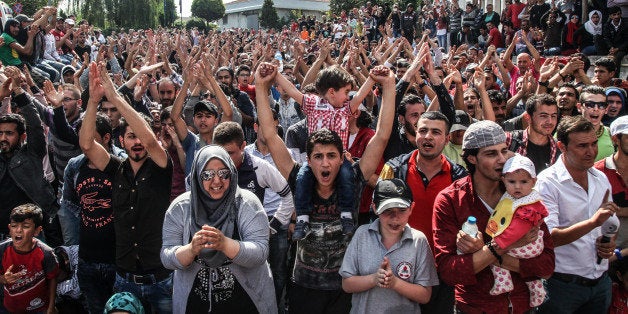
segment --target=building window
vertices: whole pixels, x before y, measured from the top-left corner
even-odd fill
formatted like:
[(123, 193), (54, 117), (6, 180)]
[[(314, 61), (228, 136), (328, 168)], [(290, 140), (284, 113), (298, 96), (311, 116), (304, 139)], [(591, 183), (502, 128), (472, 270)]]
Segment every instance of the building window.
[(222, 19), (222, 23), (223, 25), (228, 24), (228, 15), (224, 15)]

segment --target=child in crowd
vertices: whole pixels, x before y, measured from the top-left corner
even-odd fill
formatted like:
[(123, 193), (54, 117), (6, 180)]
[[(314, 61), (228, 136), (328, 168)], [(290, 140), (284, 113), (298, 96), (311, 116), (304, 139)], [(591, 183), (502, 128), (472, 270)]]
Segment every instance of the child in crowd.
[[(507, 248), (520, 239), (533, 228), (539, 226), (548, 214), (546, 207), (542, 203), (539, 193), (533, 189), (536, 182), (536, 174), (533, 162), (528, 157), (517, 154), (506, 161), (502, 171), (502, 180), (506, 188), (505, 192), (488, 222), (486, 232), (493, 237), (493, 240), (499, 248)], [(514, 287), (509, 270), (491, 264), (491, 270), (495, 278), (495, 283), (489, 294), (496, 295), (512, 291)], [(508, 254), (517, 258), (531, 258), (539, 255), (543, 250), (543, 231), (539, 230), (539, 234), (536, 241), (524, 246), (510, 250)], [(544, 302), (546, 294), (541, 279), (526, 282), (530, 292), (530, 306), (535, 307), (540, 305)]]
[[(359, 105), (369, 92), (374, 84), (372, 79), (368, 78), (353, 98), (349, 100), (349, 93), (353, 88), (355, 84), (353, 77), (347, 72), (338, 66), (331, 66), (319, 72), (316, 79), (315, 86), (320, 96), (312, 94), (303, 94), (287, 79), (282, 75), (277, 76), (276, 83), (300, 104), (307, 118), (307, 127), (310, 134), (318, 130), (326, 128), (337, 133), (340, 137), (343, 144), (341, 151), (345, 151), (349, 145), (349, 119), (351, 115), (357, 113)], [(297, 221), (294, 233), (292, 237), (294, 241), (303, 239), (309, 231), (309, 215), (313, 212), (312, 198), (315, 176), (320, 176), (319, 182), (333, 182), (334, 178), (330, 178), (331, 171), (323, 169), (320, 173), (313, 173), (311, 168), (306, 164), (298, 173), (297, 178), (296, 191), (294, 192)], [(352, 234), (355, 228), (355, 218), (353, 214), (357, 194), (355, 181), (351, 179), (353, 174), (350, 160), (343, 161), (337, 182), (337, 195), (343, 234)], [(345, 159), (341, 156), (310, 156), (313, 147), (308, 143), (307, 150), (308, 162), (328, 162), (338, 158)], [(319, 59), (328, 58), (322, 51)]]
[(439, 284), (432, 253), (426, 237), (422, 232), (410, 227), (407, 223), (412, 211), (412, 194), (405, 182), (397, 178), (378, 182), (375, 188), (374, 197), (375, 212), (379, 217), (373, 223), (359, 227), (348, 247), (339, 272), (342, 277), (342, 288), (349, 293), (353, 293), (351, 313), (386, 313), (390, 312), (407, 313), (421, 313), (420, 304), (428, 303), (432, 292), (432, 287)]
[(613, 283), (612, 288), (612, 299), (608, 314), (619, 314), (628, 313), (628, 258), (623, 257), (622, 259), (618, 259), (613, 262), (611, 269), (615, 269), (616, 278)]
[(56, 276), (59, 270), (58, 264), (52, 249), (45, 244), (35, 238), (42, 230), (42, 223), (43, 217), (42, 210), (34, 204), (23, 204), (11, 210), (9, 229), (11, 238), (0, 244), (0, 256), (2, 256), (2, 275), (0, 281), (4, 288), (4, 306), (9, 313), (37, 313), (41, 312), (56, 313), (55, 306), (55, 299), (57, 284)]

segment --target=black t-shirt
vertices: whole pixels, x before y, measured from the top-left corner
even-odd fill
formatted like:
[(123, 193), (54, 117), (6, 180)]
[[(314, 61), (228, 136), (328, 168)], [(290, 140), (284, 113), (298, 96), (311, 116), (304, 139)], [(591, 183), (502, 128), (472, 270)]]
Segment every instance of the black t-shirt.
[(549, 143), (543, 146), (537, 145), (528, 140), (527, 147), (527, 151), (526, 156), (534, 163), (535, 169), (537, 174), (543, 170), (551, 166), (551, 147)]
[(114, 220), (113, 209), (111, 205), (112, 189), (112, 179), (120, 164), (119, 160), (115, 158), (111, 158), (114, 162), (109, 163), (104, 171), (100, 171), (89, 167), (87, 162), (82, 165), (77, 176), (75, 189), (81, 206), (81, 218), (79, 248), (79, 257), (88, 262), (103, 263), (108, 263), (113, 264), (115, 261), (115, 233), (113, 221)]
[(83, 57), (83, 53), (88, 52), (86, 53), (91, 54), (91, 48), (88, 44), (83, 47), (76, 45), (74, 49), (74, 50), (81, 59), (82, 61)]
[(8, 227), (7, 227), (10, 222), (10, 213), (12, 209), (20, 205), (33, 202), (22, 189), (18, 186), (9, 173), (8, 168), (4, 175), (0, 180), (0, 233), (5, 237), (9, 235)]

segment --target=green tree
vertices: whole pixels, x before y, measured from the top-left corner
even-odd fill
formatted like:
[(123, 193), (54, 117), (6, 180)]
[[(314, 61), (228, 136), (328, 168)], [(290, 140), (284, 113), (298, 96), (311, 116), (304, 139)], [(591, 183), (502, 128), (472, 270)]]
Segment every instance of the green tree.
[(347, 12), (356, 7), (360, 8), (358, 7), (367, 1), (353, 0), (330, 0), (330, 11), (334, 14), (340, 14), (343, 10)]
[[(48, 5), (48, 0), (21, 0), (22, 6), (23, 4), (22, 14), (27, 14), (25, 15), (31, 16), (44, 6)], [(16, 1), (5, 1), (11, 8), (15, 2)], [(56, 5), (58, 1), (59, 0), (53, 0), (51, 5)]]
[(262, 6), (260, 14), (259, 21), (261, 27), (270, 29), (271, 28), (278, 28), (280, 25), (280, 21), (272, 0), (264, 0), (263, 6)]
[(224, 5), (221, 0), (195, 0), (192, 2), (191, 11), (193, 16), (201, 18), (209, 22), (217, 20), (223, 17), (225, 13), (225, 9)]

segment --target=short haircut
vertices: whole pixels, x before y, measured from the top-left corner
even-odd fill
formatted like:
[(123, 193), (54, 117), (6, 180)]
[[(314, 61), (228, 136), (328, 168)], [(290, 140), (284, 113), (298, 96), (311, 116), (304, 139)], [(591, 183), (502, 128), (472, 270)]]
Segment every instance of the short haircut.
[(542, 93), (544, 94), (536, 94), (529, 98), (528, 99), (525, 104), (526, 106), (526, 111), (531, 118), (540, 105), (553, 106), (557, 106), (556, 98), (548, 94)]
[(162, 84), (166, 83), (170, 83), (174, 86), (175, 90), (175, 91), (179, 90), (180, 86), (178, 84), (168, 77), (162, 77), (157, 83), (157, 89), (159, 89), (159, 86)]
[(226, 121), (228, 122), (223, 122), (217, 125), (214, 131), (213, 136), (213, 143), (219, 145), (223, 146), (229, 143), (235, 143), (240, 147), (244, 142), (244, 133), (242, 127), (238, 123), (231, 121)]
[(368, 111), (360, 110), (360, 114), (357, 119), (356, 122), (357, 127), (362, 128), (369, 127), (373, 121), (373, 117), (372, 116)]
[(603, 57), (599, 59), (593, 64), (597, 67), (600, 66), (601, 66), (606, 68), (609, 72), (613, 72), (616, 71), (616, 64), (613, 58), (607, 57)]
[(249, 71), (247, 72), (251, 73), (251, 68), (247, 65), (243, 64), (239, 66), (236, 71), (236, 75), (240, 76), (238, 75), (243, 71)]
[(588, 94), (595, 95), (601, 95), (605, 97), (607, 97), (605, 93), (604, 88), (601, 87), (596, 85), (589, 85), (582, 89), (582, 90), (579, 97), (579, 101), (580, 103), (584, 102)]
[(66, 83), (62, 85), (62, 89), (65, 91), (66, 90), (68, 90), (72, 92), (72, 97), (75, 99), (81, 99), (81, 92), (79, 88), (72, 84)]
[(102, 137), (103, 137), (107, 134), (112, 134), (112, 128), (110, 120), (108, 116), (102, 113), (97, 113), (96, 120), (95, 125), (96, 123), (96, 130), (98, 134)]
[(450, 129), (450, 122), (446, 116), (442, 113), (438, 111), (425, 111), (427, 112), (423, 113), (418, 121), (422, 120), (423, 119), (435, 121), (441, 121), (445, 122), (446, 127), (445, 131), (447, 135), (448, 134)]
[(10, 216), (10, 222), (23, 222), (27, 219), (32, 219), (36, 227), (41, 226), (43, 221), (43, 214), (41, 208), (36, 205), (31, 203), (20, 205), (12, 209)]
[[(124, 117), (123, 116), (120, 120), (119, 127), (121, 131), (120, 135), (123, 137), (126, 132), (129, 125), (128, 124), (128, 123)], [(138, 113), (142, 119), (143, 119), (146, 124), (149, 128), (153, 121), (152, 118), (143, 113), (139, 112)]]
[(355, 81), (353, 77), (345, 70), (338, 66), (331, 66), (320, 71), (317, 76), (315, 83), (316, 88), (320, 95), (325, 95), (329, 89), (329, 88), (333, 88), (334, 90), (338, 90), (348, 85), (355, 86)]
[(215, 72), (215, 76), (217, 76), (219, 72), (223, 71), (227, 71), (232, 79), (234, 78), (234, 71), (230, 67), (224, 66), (222, 67), (221, 67)]
[(13, 123), (17, 125), (16, 130), (20, 136), (25, 133), (26, 127), (26, 123), (24, 119), (21, 115), (13, 113), (7, 113), (9, 114), (1, 115), (0, 118), (0, 124), (2, 124)]
[(596, 130), (593, 124), (582, 116), (578, 115), (579, 116), (570, 116), (562, 118), (560, 122), (557, 127), (556, 134), (557, 132), (557, 140), (564, 144), (566, 146), (569, 142), (569, 134), (573, 133), (584, 132), (590, 132)]
[(492, 90), (487, 90), (487, 93), (489, 98), (491, 102), (495, 102), (500, 103), (504, 102), (506, 99), (504, 94), (498, 90), (490, 89)]
[(575, 95), (575, 98), (578, 99), (579, 99), (580, 93), (577, 88), (573, 83), (564, 83), (558, 86), (558, 90), (560, 90), (562, 88), (569, 88), (573, 90)]
[(405, 116), (408, 104), (423, 104), (423, 100), (418, 96), (414, 94), (407, 94), (407, 95), (403, 97), (398, 108), (398, 115), (403, 115)]
[(171, 113), (173, 106), (169, 106), (163, 109), (162, 110), (160, 114), (160, 122), (164, 122), (166, 120), (171, 117)]
[(325, 145), (334, 145), (337, 149), (340, 155), (344, 152), (342, 140), (337, 133), (328, 129), (324, 128), (314, 132), (309, 136), (306, 145), (306, 149), (307, 157), (310, 158), (314, 147), (316, 144)]

